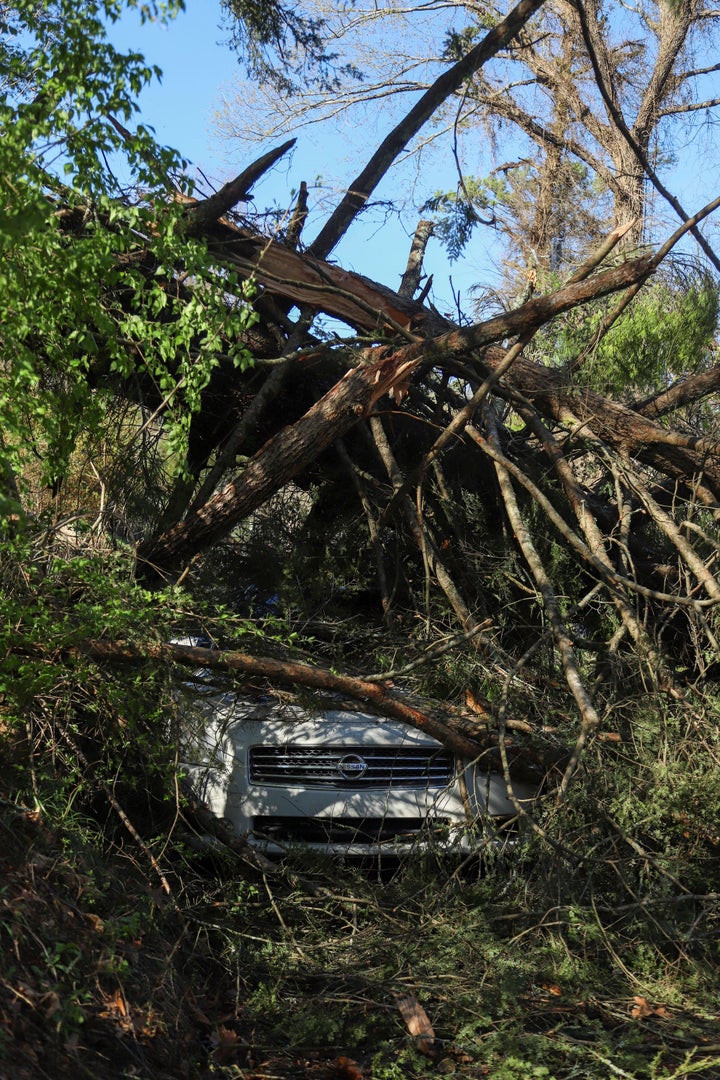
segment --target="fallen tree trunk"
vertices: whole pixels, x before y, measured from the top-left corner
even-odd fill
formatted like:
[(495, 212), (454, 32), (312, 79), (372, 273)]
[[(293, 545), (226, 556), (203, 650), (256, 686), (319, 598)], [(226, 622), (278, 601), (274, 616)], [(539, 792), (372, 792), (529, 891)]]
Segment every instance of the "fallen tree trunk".
[[(460, 328), (418, 303), (364, 277), (287, 249), (279, 244), (222, 222), (213, 227), (207, 237), (214, 254), (256, 280), (275, 295), (311, 306), (364, 332), (381, 333), (400, 330), (413, 337), (421, 333), (426, 340), (411, 342), (394, 353), (398, 369), (430, 354), (440, 367), (444, 357), (465, 356), (486, 348), (479, 362), (488, 374), (502, 364), (504, 349), (484, 347), (545, 323), (569, 308), (640, 283), (656, 268), (653, 256), (622, 262), (619, 266), (530, 301), (518, 309), (470, 327)], [(653, 422), (653, 418), (712, 393), (718, 386), (717, 370), (691, 377), (654, 401), (646, 401), (632, 409), (588, 390), (577, 391), (561, 372), (520, 357), (503, 377), (507, 384), (530, 399), (545, 418), (566, 423), (625, 455), (665, 472), (669, 477), (695, 487), (701, 477), (698, 495), (709, 506), (720, 501), (720, 443), (680, 434)], [(413, 370), (407, 365), (404, 378), (409, 378)]]
[(137, 553), (149, 576), (177, 571), (193, 557), (223, 538), (243, 519), (312, 463), (322, 452), (368, 414), (379, 399), (396, 388), (402, 393), (418, 364), (429, 358), (440, 364), (445, 356), (474, 354), (489, 344), (543, 325), (559, 314), (645, 278), (652, 264), (650, 257), (638, 258), (580, 282), (574, 282), (546, 296), (535, 298), (518, 308), (470, 327), (455, 329), (431, 341), (418, 341), (390, 352), (372, 350), (365, 354), (368, 362), (351, 370), (295, 423), (284, 428), (253, 456), (244, 471), (193, 513), (160, 536), (141, 544)]
[[(279, 295), (312, 304), (325, 313), (348, 321), (357, 329), (367, 331), (390, 328), (393, 323), (411, 332), (435, 333), (431, 344), (411, 343), (394, 353), (398, 365), (416, 360), (430, 347), (441, 367), (443, 356), (465, 354), (534, 326), (542, 326), (562, 311), (642, 281), (650, 269), (651, 257), (631, 261), (546, 296), (536, 298), (520, 308), (469, 328), (456, 328), (418, 304), (356, 274), (291, 253), (280, 246), (254, 239), (254, 257), (241, 261), (246, 272), (255, 274), (258, 280)], [(652, 422), (652, 418), (713, 392), (719, 384), (717, 369), (692, 377), (658, 399), (654, 407), (647, 401), (633, 409), (588, 390), (577, 391), (560, 373), (520, 356), (504, 377), (508, 384), (530, 399), (546, 418), (562, 422), (572, 418), (572, 426), (605, 442), (609, 447), (663, 471), (672, 478), (692, 484), (702, 475), (699, 494), (705, 503), (713, 506), (720, 497), (720, 443), (674, 432)], [(497, 347), (484, 351), (480, 362), (489, 374), (502, 363), (506, 351)]]
[(223, 220), (206, 227), (202, 233), (210, 251), (218, 260), (256, 282), (271, 295), (323, 312), (341, 320), (359, 330), (379, 334), (388, 332), (394, 335), (398, 330), (413, 331), (435, 334), (446, 328), (446, 324), (426, 308), (361, 275), (297, 251), (279, 242)]
[[(682, 434), (653, 422), (644, 410), (640, 412), (586, 389), (579, 393), (573, 386), (564, 385), (558, 373), (519, 357), (505, 379), (513, 389), (523, 394), (545, 417), (562, 423), (581, 440), (585, 438), (599, 440), (625, 457), (634, 458), (659, 470), (688, 487), (708, 506), (720, 505), (720, 443), (716, 440)], [(485, 351), (480, 362), (481, 367), (491, 372), (502, 363), (505, 353), (503, 349), (492, 348)], [(688, 389), (700, 397), (714, 389), (718, 376), (710, 377), (696, 380)], [(687, 394), (678, 404), (694, 399)]]

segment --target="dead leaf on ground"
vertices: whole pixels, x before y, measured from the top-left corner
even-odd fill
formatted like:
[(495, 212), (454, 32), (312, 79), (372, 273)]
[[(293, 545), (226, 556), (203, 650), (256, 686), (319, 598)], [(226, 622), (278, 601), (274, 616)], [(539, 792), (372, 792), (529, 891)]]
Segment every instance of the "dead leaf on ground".
[(335, 1063), (336, 1075), (343, 1080), (363, 1080), (364, 1074), (357, 1062), (345, 1056), (340, 1056)]
[(60, 1010), (61, 1004), (60, 999), (57, 993), (53, 991), (51, 991), (44, 995), (40, 999), (45, 1011), (46, 1019), (50, 1019)]
[(631, 1010), (631, 1017), (634, 1019), (642, 1019), (651, 1016), (657, 1016), (663, 1018), (669, 1018), (670, 1014), (665, 1006), (651, 1006), (645, 997), (637, 995), (633, 997), (633, 1007)]
[(237, 1063), (239, 1051), (247, 1051), (247, 1045), (241, 1040), (236, 1032), (220, 1024), (217, 1030), (210, 1038), (213, 1045), (213, 1058), (216, 1063), (227, 1065)]
[(190, 1015), (195, 1022), (211, 1027), (213, 1022), (204, 1010), (200, 1007), (192, 990), (189, 990), (186, 996), (186, 1001)]
[(111, 1019), (115, 1021), (123, 1031), (130, 1032), (135, 1032), (135, 1023), (128, 1009), (127, 1002), (121, 989), (117, 988), (112, 994), (104, 995), (104, 1001), (105, 1007), (100, 1011), (99, 1016), (106, 1019)]

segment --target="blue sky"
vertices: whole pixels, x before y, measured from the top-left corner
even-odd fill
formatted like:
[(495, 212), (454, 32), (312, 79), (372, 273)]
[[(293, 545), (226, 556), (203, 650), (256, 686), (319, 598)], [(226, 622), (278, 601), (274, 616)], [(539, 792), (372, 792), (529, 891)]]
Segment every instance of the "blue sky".
[(223, 151), (213, 133), (213, 116), (224, 86), (230, 82), (237, 70), (237, 59), (223, 43), (220, 28), (220, 4), (214, 0), (188, 0), (187, 10), (169, 23), (149, 22), (142, 24), (136, 12), (129, 13), (110, 29), (111, 41), (121, 51), (137, 50), (164, 71), (162, 81), (153, 80), (140, 97), (143, 122), (154, 128), (159, 142), (177, 149), (217, 180), (228, 179), (230, 165), (222, 163)]

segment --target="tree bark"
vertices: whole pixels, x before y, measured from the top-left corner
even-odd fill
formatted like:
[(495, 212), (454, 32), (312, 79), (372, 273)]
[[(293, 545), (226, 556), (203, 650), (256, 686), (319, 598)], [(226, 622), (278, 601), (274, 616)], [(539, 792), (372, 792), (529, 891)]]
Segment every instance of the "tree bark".
[(417, 225), (406, 267), (398, 291), (398, 295), (412, 299), (415, 295), (419, 286), (422, 274), (423, 261), (427, 244), (434, 228), (434, 222), (427, 220), (421, 220)]
[(360, 275), (303, 253), (245, 228), (239, 228), (224, 220), (209, 226), (202, 232), (211, 253), (221, 263), (252, 279), (270, 294), (332, 315), (357, 329), (378, 333), (429, 328), (430, 333), (440, 332), (432, 313), (384, 286)]
[(186, 231), (190, 234), (201, 234), (210, 225), (219, 219), (239, 202), (245, 200), (254, 184), (283, 156), (295, 145), (297, 139), (293, 138), (263, 155), (249, 166), (233, 180), (229, 182), (212, 195), (203, 200), (193, 201), (188, 204)]
[[(519, 357), (505, 380), (528, 398), (546, 418), (565, 423), (576, 429), (579, 438), (587, 437), (599, 439), (623, 456), (632, 457), (661, 471), (686, 486), (691, 487), (704, 504), (714, 506), (720, 504), (720, 442), (696, 436), (684, 435), (661, 426), (639, 412), (587, 390), (579, 392), (571, 386), (564, 385), (557, 373)], [(490, 372), (504, 359), (504, 350), (493, 348), (484, 353), (481, 366)]]
[(664, 391), (634, 404), (633, 411), (651, 418), (658, 418), (686, 405), (698, 402), (708, 395), (720, 390), (720, 366), (716, 366), (708, 370), (682, 379)]
[[(691, 219), (677, 199), (661, 182), (648, 157), (648, 150), (651, 131), (671, 77), (673, 65), (684, 42), (694, 14), (692, 3), (684, 2), (663, 13), (665, 20), (658, 47), (658, 59), (632, 129), (629, 128), (615, 99), (614, 87), (606, 79), (596, 50), (593, 29), (583, 4), (576, 5), (578, 20), (593, 68), (596, 84), (614, 126), (624, 145), (619, 142), (614, 158), (619, 175), (628, 176), (626, 196), (631, 218), (635, 216), (633, 208), (646, 176), (656, 190), (675, 211), (682, 222), (686, 223)], [(715, 269), (720, 270), (720, 258), (694, 223), (689, 230)]]

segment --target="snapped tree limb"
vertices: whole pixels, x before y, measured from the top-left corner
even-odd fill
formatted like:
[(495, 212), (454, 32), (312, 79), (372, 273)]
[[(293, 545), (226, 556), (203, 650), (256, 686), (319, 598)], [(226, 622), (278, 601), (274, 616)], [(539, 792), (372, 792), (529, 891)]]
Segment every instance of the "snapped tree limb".
[(394, 160), (442, 104), (489, 60), (508, 44), (542, 5), (545, 0), (520, 0), (516, 7), (484, 37), (482, 41), (435, 81), (403, 119), (382, 142), (363, 170), (353, 182), (338, 206), (323, 227), (310, 248), (311, 254), (324, 259), (332, 251), (354, 219), (358, 215)]

